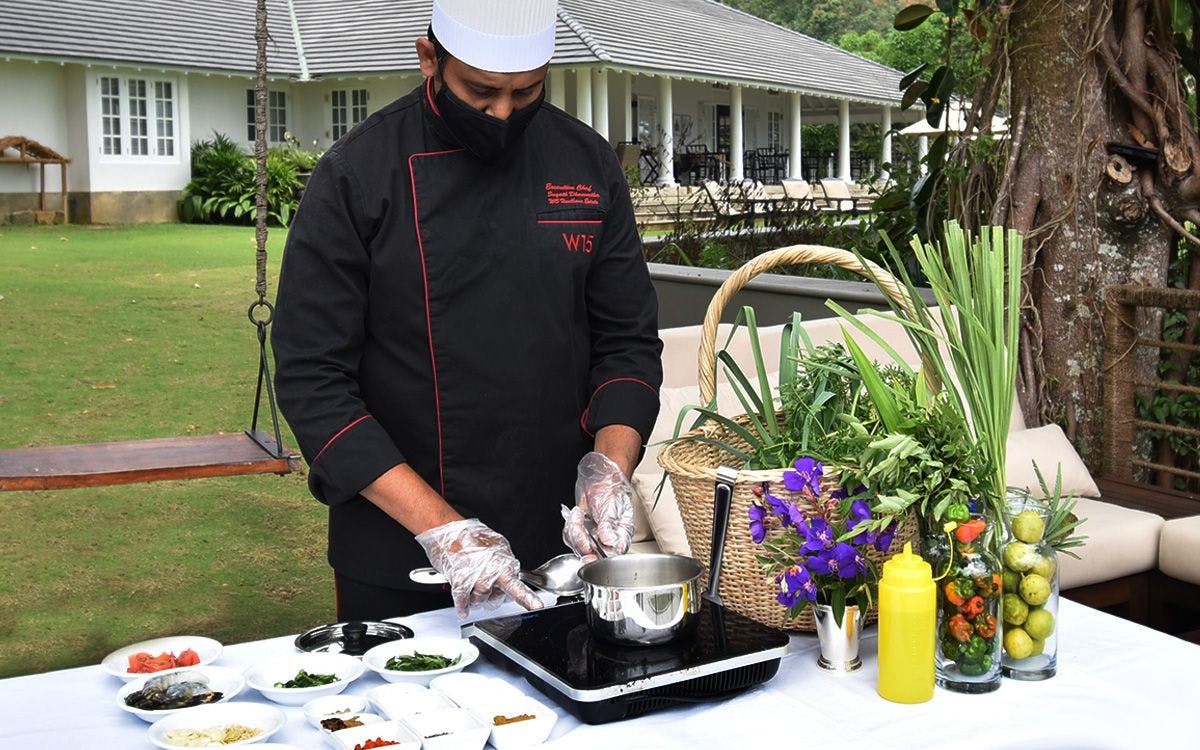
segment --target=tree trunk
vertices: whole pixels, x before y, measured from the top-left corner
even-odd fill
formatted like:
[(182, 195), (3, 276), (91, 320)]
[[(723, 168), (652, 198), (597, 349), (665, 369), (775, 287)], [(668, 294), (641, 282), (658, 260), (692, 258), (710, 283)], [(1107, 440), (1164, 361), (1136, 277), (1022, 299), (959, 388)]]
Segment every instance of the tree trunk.
[[(1095, 51), (1111, 21), (1113, 0), (1015, 0), (1011, 17), (1011, 97), (1014, 119), (1024, 110), (1023, 144), (1012, 181), (1010, 224), (1027, 234), (1024, 291), (1027, 310), (1023, 320), (1020, 395), (1030, 425), (1052, 420), (1067, 424), (1068, 435), (1091, 468), (1098, 468), (1103, 427), (1101, 352), (1105, 286), (1119, 282), (1164, 286), (1173, 236), (1143, 198), (1143, 165), (1130, 164), (1127, 172), (1112, 169), (1106, 143), (1134, 144), (1128, 124), (1136, 120)], [(1131, 353), (1124, 361), (1149, 375), (1153, 367), (1152, 353)], [(1123, 419), (1131, 415), (1108, 415), (1108, 419)]]

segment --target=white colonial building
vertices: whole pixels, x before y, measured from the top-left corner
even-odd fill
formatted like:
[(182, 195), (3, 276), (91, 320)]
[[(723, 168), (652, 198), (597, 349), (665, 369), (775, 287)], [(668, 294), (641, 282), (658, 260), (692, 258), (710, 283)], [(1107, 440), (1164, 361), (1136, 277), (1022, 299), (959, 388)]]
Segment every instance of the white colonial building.
[[(560, 0), (557, 46), (549, 77), (548, 99), (594, 127), (614, 144), (637, 141), (640, 149), (653, 149), (653, 167), (644, 159), (645, 176), (665, 185), (673, 182), (690, 150), (718, 154), (723, 177), (737, 179), (748, 173), (747, 159), (760, 151), (783, 155), (781, 177), (850, 176), (850, 122), (877, 122), (884, 132), (899, 124), (900, 73), (710, 0)], [(67, 174), (72, 220), (97, 223), (174, 220), (179, 194), (189, 180), (190, 144), (220, 131), (250, 146), (253, 135), (250, 91), (254, 66), (254, 3), (249, 0), (69, 0), (17, 0), (6, 5), (0, 31), (0, 136), (23, 135), (71, 159)], [(429, 24), (430, 0), (270, 0), (270, 141), (282, 142), (286, 131), (306, 146), (325, 147), (372, 112), (420, 84), (413, 42)], [(0, 164), (0, 215), (35, 206), (40, 189), (54, 194), (61, 188), (58, 169), (47, 170), (45, 187), (35, 165)], [(840, 136), (837, 156), (814, 155), (815, 165), (802, 160), (801, 124), (838, 123)], [(890, 137), (884, 137), (880, 161), (890, 161)]]

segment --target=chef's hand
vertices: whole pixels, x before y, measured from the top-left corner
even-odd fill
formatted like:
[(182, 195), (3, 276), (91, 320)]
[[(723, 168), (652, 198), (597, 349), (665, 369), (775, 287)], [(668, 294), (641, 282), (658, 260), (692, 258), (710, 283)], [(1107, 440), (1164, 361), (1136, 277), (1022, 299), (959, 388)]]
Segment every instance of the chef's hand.
[(471, 607), (498, 603), (506, 594), (528, 610), (542, 608), (542, 601), (519, 579), (520, 565), (506, 539), (477, 519), (467, 519), (450, 522), (430, 529), (414, 537), (426, 552), (432, 566), (446, 577), (450, 587), (456, 610), (460, 618), (465, 618)]
[(632, 496), (632, 486), (616, 463), (601, 453), (591, 452), (583, 457), (578, 466), (575, 488), (575, 507), (569, 510), (563, 508), (564, 525), (563, 540), (585, 563), (599, 558), (599, 551), (595, 549), (584, 529), (584, 514), (589, 511), (596, 524), (596, 538), (608, 556), (623, 554), (628, 550), (634, 530)]

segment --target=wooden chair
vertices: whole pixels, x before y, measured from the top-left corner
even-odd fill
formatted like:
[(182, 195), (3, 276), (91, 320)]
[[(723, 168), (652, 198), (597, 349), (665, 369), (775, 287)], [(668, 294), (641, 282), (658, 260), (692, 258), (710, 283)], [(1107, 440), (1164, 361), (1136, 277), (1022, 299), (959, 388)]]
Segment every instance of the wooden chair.
[(734, 206), (730, 198), (729, 190), (721, 187), (718, 183), (712, 180), (705, 180), (702, 184), (705, 193), (713, 209), (716, 225), (726, 227), (730, 227), (747, 220), (747, 214)]
[(839, 179), (821, 179), (820, 184), (825, 202), (827, 206), (839, 212), (856, 215), (870, 206), (868, 201), (864, 206), (851, 192), (848, 183)]

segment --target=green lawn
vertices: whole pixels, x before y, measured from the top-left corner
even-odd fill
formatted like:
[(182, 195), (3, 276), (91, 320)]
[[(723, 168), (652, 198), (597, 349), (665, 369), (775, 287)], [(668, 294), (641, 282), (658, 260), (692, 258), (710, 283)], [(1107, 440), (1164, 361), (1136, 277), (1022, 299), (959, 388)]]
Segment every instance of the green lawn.
[[(110, 228), (76, 227), (0, 227), (0, 448), (238, 431), (249, 425), (257, 369), (257, 341), (245, 309), (255, 298), (253, 229), (167, 225)], [(307, 493), (303, 475), (262, 475), (57, 491), (0, 493), (3, 551), (0, 555), (0, 677), (92, 663), (120, 645), (161, 635), (198, 632), (228, 643), (300, 631), (333, 619), (332, 575), (324, 560), (325, 512)], [(284, 235), (276, 229), (271, 240), (271, 299)]]

